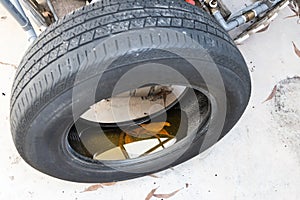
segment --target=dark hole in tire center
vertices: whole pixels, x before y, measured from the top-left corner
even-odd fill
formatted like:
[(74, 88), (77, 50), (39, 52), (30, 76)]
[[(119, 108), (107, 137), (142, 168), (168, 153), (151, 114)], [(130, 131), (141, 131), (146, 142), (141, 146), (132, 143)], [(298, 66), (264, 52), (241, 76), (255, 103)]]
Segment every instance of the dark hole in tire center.
[[(78, 156), (96, 160), (121, 160), (135, 158), (154, 153), (161, 153), (164, 148), (167, 148), (186, 138), (188, 131), (189, 122), (187, 114), (182, 111), (180, 103), (177, 102), (166, 110), (166, 116), (165, 121), (161, 121), (160, 116), (147, 116), (143, 118), (135, 120), (135, 124), (118, 126), (118, 124), (110, 124), (107, 127), (106, 124), (94, 122), (81, 118), (71, 128), (67, 138), (69, 145)], [(201, 121), (198, 125), (198, 129), (205, 125), (209, 118), (210, 114), (210, 103), (208, 98), (204, 94), (199, 91), (191, 89), (187, 90), (193, 91), (197, 98), (196, 102), (199, 106), (199, 112), (201, 116)], [(143, 127), (148, 125), (152, 126), (156, 122), (159, 126), (160, 131), (154, 134), (147, 134), (150, 130)], [(142, 150), (136, 150), (143, 146)]]

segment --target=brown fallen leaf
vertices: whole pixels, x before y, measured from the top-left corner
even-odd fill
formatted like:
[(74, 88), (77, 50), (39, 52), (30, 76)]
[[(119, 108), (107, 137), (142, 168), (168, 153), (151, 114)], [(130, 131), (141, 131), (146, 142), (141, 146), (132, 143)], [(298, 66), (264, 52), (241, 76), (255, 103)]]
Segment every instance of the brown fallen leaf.
[(270, 25), (271, 24), (268, 25), (264, 28), (256, 32), (259, 33), (264, 32), (268, 30)]
[(265, 101), (262, 102), (265, 103), (267, 101), (272, 100), (270, 99), (274, 98), (275, 95), (277, 90), (277, 85), (275, 85), (274, 88), (273, 88), (271, 93)]
[(101, 183), (102, 186), (111, 186), (116, 184), (118, 182), (111, 182), (107, 183)]
[(293, 44), (294, 50), (297, 56), (300, 58), (300, 51), (297, 47), (294, 42), (292, 42)]
[(146, 200), (150, 200), (151, 199), (158, 188), (159, 187), (152, 189), (148, 194), (145, 199)]
[(10, 66), (16, 69), (17, 69), (17, 66), (13, 64), (2, 62), (0, 60), (0, 64), (3, 65)]
[(167, 194), (153, 194), (154, 197), (161, 198), (167, 198), (165, 199), (172, 197), (173, 196), (181, 190), (184, 188), (180, 188), (182, 189), (179, 189), (171, 193)]
[(99, 188), (103, 188), (105, 185), (105, 187), (107, 186), (111, 186), (116, 184), (118, 182), (109, 182), (107, 183), (101, 183), (90, 186), (83, 191), (81, 192), (86, 192), (98, 190)]
[(83, 191), (80, 193), (86, 192), (95, 191), (99, 189), (99, 188), (103, 188), (104, 187), (100, 184), (94, 184), (96, 185), (92, 185), (87, 188)]
[(289, 8), (297, 15), (299, 16), (300, 15), (299, 10), (300, 4), (299, 0), (290, 0)]
[(295, 15), (291, 15), (286, 17), (284, 17), (284, 19), (295, 18), (293, 17), (298, 17), (298, 15), (296, 13)]

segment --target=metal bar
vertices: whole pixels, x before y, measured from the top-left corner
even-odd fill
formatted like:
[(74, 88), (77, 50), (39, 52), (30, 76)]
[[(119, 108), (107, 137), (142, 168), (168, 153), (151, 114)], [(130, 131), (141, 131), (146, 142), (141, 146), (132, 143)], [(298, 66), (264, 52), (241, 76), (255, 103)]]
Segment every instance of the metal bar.
[(42, 7), (34, 0), (23, 0), (24, 6), (26, 10), (30, 11), (30, 12), (33, 17), (33, 18), (35, 21), (39, 26), (44, 26), (46, 27), (51, 24), (48, 22), (47, 21), (45, 16), (43, 16), (42, 12), (44, 11)]
[(29, 42), (33, 42), (37, 37), (35, 32), (30, 22), (20, 4), (18, 0), (13, 0), (14, 3), (13, 3), (9, 0), (2, 0), (0, 1), (2, 4), (7, 10), (15, 19), (21, 26), (28, 35), (28, 40)]
[(256, 17), (260, 14), (268, 10), (270, 8), (265, 4), (261, 4), (249, 11), (227, 22), (225, 20), (221, 14), (219, 10), (216, 10), (212, 13), (215, 18), (226, 31), (229, 31), (243, 24)]
[(141, 155), (138, 157), (141, 157), (147, 155), (155, 150), (160, 147), (162, 147), (162, 145), (163, 145), (173, 139), (174, 138), (169, 138), (165, 140), (153, 147), (145, 152)]
[(46, 0), (48, 6), (54, 17), (55, 21), (57, 21), (59, 19), (56, 13), (52, 4), (51, 0)]
[(278, 3), (282, 1), (283, 0), (264, 0), (266, 1), (257, 2), (254, 7), (254, 5), (248, 7), (252, 7), (248, 11), (246, 7), (245, 11), (246, 9), (247, 11), (233, 18), (228, 21), (225, 20), (221, 13), (217, 8), (217, 6), (214, 8), (212, 8), (212, 14), (215, 18), (226, 31), (229, 31), (241, 25), (246, 23), (251, 20), (270, 9), (271, 8)]

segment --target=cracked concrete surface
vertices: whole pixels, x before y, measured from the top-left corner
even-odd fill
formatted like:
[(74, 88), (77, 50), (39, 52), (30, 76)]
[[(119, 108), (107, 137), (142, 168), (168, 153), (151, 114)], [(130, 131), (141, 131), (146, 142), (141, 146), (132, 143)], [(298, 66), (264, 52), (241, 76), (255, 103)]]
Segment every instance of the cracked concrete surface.
[[(252, 82), (252, 95), (247, 110), (239, 122), (230, 133), (208, 152), (174, 168), (156, 174), (157, 178), (149, 176), (128, 181), (119, 182), (114, 185), (100, 188), (96, 191), (80, 193), (86, 188), (92, 185), (67, 182), (50, 177), (39, 172), (27, 165), (18, 155), (11, 139), (9, 123), (9, 104), (10, 92), (15, 72), (17, 66), (28, 46), (26, 35), (8, 13), (0, 6), (0, 28), (1, 32), (0, 45), (0, 127), (1, 131), (0, 138), (0, 199), (37, 199), (135, 199), (144, 199), (151, 190), (159, 186), (157, 193), (169, 193), (182, 188), (177, 194), (169, 199), (254, 199), (284, 199), (295, 200), (300, 199), (300, 131), (299, 118), (300, 106), (299, 102), (300, 82), (297, 78), (291, 80), (287, 79), (300, 75), (300, 58), (295, 54), (292, 43), (293, 42), (300, 47), (300, 26), (295, 18), (285, 18), (293, 14), (288, 8), (284, 9), (271, 25), (267, 31), (256, 34), (239, 47), (244, 56), (251, 72)], [(264, 102), (273, 89), (277, 84), (277, 92), (271, 100)]]

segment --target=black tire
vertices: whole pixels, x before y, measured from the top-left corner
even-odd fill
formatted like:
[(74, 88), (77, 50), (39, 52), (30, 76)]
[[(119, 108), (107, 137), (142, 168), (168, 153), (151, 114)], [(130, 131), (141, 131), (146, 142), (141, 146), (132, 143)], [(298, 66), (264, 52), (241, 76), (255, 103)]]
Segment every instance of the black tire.
[[(35, 168), (52, 176), (67, 180), (81, 182), (107, 182), (116, 181), (138, 177), (156, 172), (181, 163), (205, 150), (226, 134), (240, 118), (248, 103), (251, 87), (248, 69), (242, 56), (228, 35), (217, 23), (214, 19), (203, 11), (182, 1), (164, 0), (103, 0), (97, 3), (87, 6), (68, 15), (54, 24), (42, 33), (26, 53), (17, 71), (12, 91), (11, 106), (11, 130), (14, 142), (18, 151), (25, 161)], [(191, 85), (212, 97), (215, 101), (214, 113), (205, 129), (199, 129), (186, 148), (186, 143), (182, 143), (159, 157), (152, 156), (150, 160), (136, 160), (123, 162), (122, 164), (114, 163), (110, 165), (72, 154), (67, 141), (67, 133), (74, 122), (93, 102), (85, 99), (95, 92), (96, 101), (110, 96), (116, 83), (124, 73), (142, 63), (151, 62), (169, 66), (184, 75)], [(212, 66), (216, 66), (224, 84), (225, 94), (218, 84), (214, 84), (214, 77), (208, 77), (209, 83), (184, 59), (167, 49), (176, 49), (190, 59), (208, 63), (204, 66), (197, 66), (205, 72), (211, 70)], [(170, 84), (183, 84), (172, 75), (167, 75), (162, 78), (158, 76), (154, 79)], [(129, 42), (124, 42), (121, 36), (128, 33), (137, 37), (126, 36)], [(214, 125), (223, 120), (221, 131)], [(159, 68), (153, 68), (154, 73), (160, 74)], [(114, 60), (106, 69), (102, 67)], [(202, 48), (192, 44), (196, 41)], [(80, 92), (74, 95), (74, 89)], [(224, 112), (224, 119), (220, 118)], [(168, 161), (166, 165), (160, 164)], [(91, 89), (96, 84), (95, 90)], [(214, 88), (208, 91), (208, 87)], [(91, 54), (94, 49), (96, 53)], [(138, 32), (143, 31), (144, 35)], [(184, 147), (184, 152), (180, 150)]]

